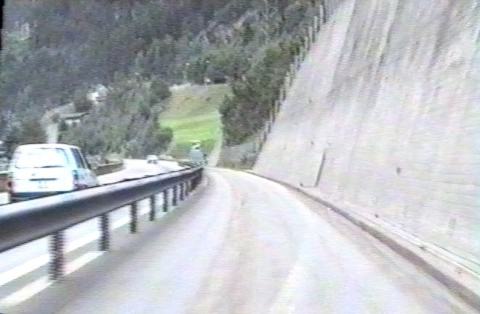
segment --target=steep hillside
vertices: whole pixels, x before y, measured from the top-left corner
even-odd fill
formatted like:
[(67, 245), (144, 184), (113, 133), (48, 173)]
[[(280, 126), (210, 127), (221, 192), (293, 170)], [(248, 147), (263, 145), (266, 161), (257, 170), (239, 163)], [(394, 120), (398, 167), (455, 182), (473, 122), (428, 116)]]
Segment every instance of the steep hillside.
[(480, 122), (479, 91), (480, 67), (479, 35), (480, 27), (480, 9), (476, 1), (384, 1), (380, 0), (360, 1), (328, 1), (328, 22), (322, 27), (317, 42), (302, 66), (255, 167), (256, 172), (299, 186), (303, 186), (332, 200), (342, 201), (355, 205), (363, 214), (396, 227), (476, 263), (480, 264), (480, 161)]
[[(6, 142), (10, 152), (17, 144), (44, 141), (46, 136), (39, 137), (42, 127), (38, 122), (47, 110), (72, 102), (85, 108), (84, 94), (99, 83), (110, 89), (117, 89), (127, 82), (138, 81), (148, 84), (152, 81), (162, 81), (169, 85), (188, 83), (202, 84), (206, 82), (227, 83), (231, 86), (231, 97), (222, 105), (221, 118), (224, 126), (225, 142), (237, 145), (261, 127), (265, 118), (266, 105), (277, 93), (279, 83), (276, 77), (282, 77), (304, 34), (304, 24), (316, 13), (314, 0), (285, 1), (241, 0), (173, 0), (111, 1), (22, 0), (7, 2), (4, 49), (0, 55), (2, 65), (0, 72), (0, 139)], [(130, 134), (105, 149), (117, 152), (137, 150), (137, 134)], [(108, 128), (102, 128), (102, 132), (87, 137), (81, 144), (87, 147), (98, 145), (110, 136)], [(90, 115), (92, 125), (116, 124), (107, 118)], [(157, 101), (151, 101), (145, 93), (137, 98), (147, 102), (150, 108), (142, 105), (143, 110), (152, 111)], [(110, 109), (112, 116), (124, 115), (114, 104)], [(21, 137), (17, 136), (19, 129), (36, 130)], [(150, 122), (156, 119), (155, 114), (143, 112)], [(131, 95), (124, 93), (119, 101), (127, 103)], [(142, 130), (138, 143), (150, 138)], [(79, 137), (75, 134), (66, 138), (74, 140)], [(125, 120), (140, 120), (130, 116)], [(99, 149), (86, 149), (93, 152)]]

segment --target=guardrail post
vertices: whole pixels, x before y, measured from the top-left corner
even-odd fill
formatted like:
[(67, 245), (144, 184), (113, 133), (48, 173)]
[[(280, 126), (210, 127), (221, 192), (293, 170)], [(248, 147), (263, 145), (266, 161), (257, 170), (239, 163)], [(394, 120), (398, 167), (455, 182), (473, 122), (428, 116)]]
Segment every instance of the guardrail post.
[(197, 174), (192, 180), (191, 189), (192, 191), (197, 188), (201, 181), (202, 175), (201, 173)]
[(314, 41), (314, 35), (313, 28), (314, 27), (310, 26), (308, 28), (308, 47), (310, 50), (312, 46)]
[(321, 26), (321, 23), (325, 23), (326, 21), (325, 14), (326, 16), (325, 12), (325, 8), (324, 5), (321, 4), (319, 7), (319, 16), (320, 20), (319, 25), (319, 30)]
[(165, 189), (162, 194), (163, 194), (163, 212), (168, 212), (168, 189)]
[(185, 198), (185, 187), (184, 182), (181, 182), (180, 185), (180, 201), (183, 201)]
[(50, 263), (49, 276), (51, 280), (55, 280), (60, 279), (64, 275), (65, 271), (64, 266), (65, 268), (64, 247), (64, 231), (58, 231), (51, 235), (50, 244), (50, 251), (51, 259)]
[(110, 248), (110, 221), (108, 213), (100, 216), (100, 233), (101, 231), (99, 247), (100, 251), (108, 251)]
[(172, 197), (172, 206), (177, 206), (178, 200), (177, 202), (178, 192), (178, 188), (176, 184), (173, 188)]
[(154, 221), (156, 218), (156, 208), (157, 204), (156, 200), (156, 196), (155, 194), (150, 197), (150, 206), (149, 219), (150, 221)]
[(138, 229), (138, 206), (137, 202), (135, 202), (131, 204), (130, 213), (130, 220), (131, 218), (130, 225), (130, 233), (137, 233)]
[(279, 112), (279, 105), (280, 101), (278, 100), (277, 99), (274, 103), (273, 110), (274, 115), (275, 119), (276, 119)]

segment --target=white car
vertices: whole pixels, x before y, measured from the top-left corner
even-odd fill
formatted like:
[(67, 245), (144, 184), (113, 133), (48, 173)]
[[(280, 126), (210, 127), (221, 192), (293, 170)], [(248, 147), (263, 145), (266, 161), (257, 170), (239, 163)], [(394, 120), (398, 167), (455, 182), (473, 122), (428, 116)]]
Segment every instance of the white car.
[(159, 159), (158, 158), (156, 155), (148, 155), (146, 159), (148, 164), (158, 164)]
[(78, 190), (99, 185), (95, 174), (90, 168), (80, 149), (77, 147), (63, 144), (30, 144), (19, 146), (15, 151), (9, 166), (9, 175), (8, 186), (11, 202), (18, 201), (60, 193)]

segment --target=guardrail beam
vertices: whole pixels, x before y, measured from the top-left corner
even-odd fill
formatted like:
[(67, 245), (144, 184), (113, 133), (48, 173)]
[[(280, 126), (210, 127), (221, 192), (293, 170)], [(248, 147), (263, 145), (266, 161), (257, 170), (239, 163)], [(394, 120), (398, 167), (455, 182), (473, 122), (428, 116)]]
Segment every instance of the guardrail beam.
[[(157, 203), (156, 194), (163, 193), (163, 211), (168, 211), (169, 204), (176, 206), (180, 196), (183, 200), (189, 192), (197, 187), (202, 177), (202, 168), (197, 167), (175, 171), (171, 173), (151, 176), (68, 193), (64, 195), (56, 195), (38, 199), (34, 202), (21, 202), (3, 205), (0, 214), (0, 253), (41, 238), (49, 236), (49, 247), (50, 261), (48, 267), (48, 275), (51, 280), (61, 279), (65, 274), (65, 229), (91, 219), (98, 219), (100, 234), (98, 248), (102, 251), (108, 251), (111, 246), (111, 220), (110, 214), (113, 210), (129, 206), (130, 220), (129, 228), (131, 233), (138, 233), (139, 222), (138, 201), (150, 199), (150, 220), (155, 219)], [(63, 214), (67, 209), (68, 215)]]

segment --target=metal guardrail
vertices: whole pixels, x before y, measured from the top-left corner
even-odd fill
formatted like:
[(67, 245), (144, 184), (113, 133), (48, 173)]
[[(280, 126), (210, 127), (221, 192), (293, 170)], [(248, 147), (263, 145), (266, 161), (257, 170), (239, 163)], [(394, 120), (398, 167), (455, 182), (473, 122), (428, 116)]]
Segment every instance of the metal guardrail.
[(52, 280), (56, 280), (64, 275), (64, 230), (70, 227), (88, 220), (96, 218), (100, 218), (100, 229), (101, 233), (99, 247), (100, 251), (108, 251), (110, 247), (110, 224), (109, 213), (124, 206), (130, 206), (130, 232), (135, 234), (138, 230), (138, 202), (145, 199), (150, 199), (149, 221), (153, 221), (156, 217), (156, 196), (161, 193), (163, 197), (162, 211), (167, 212), (170, 205), (175, 206), (197, 187), (202, 178), (203, 168), (190, 168), (152, 176), (109, 184), (80, 191), (72, 192), (1, 206), (0, 211), (0, 253), (21, 245), (51, 235), (50, 255), (51, 254), (49, 275)]

